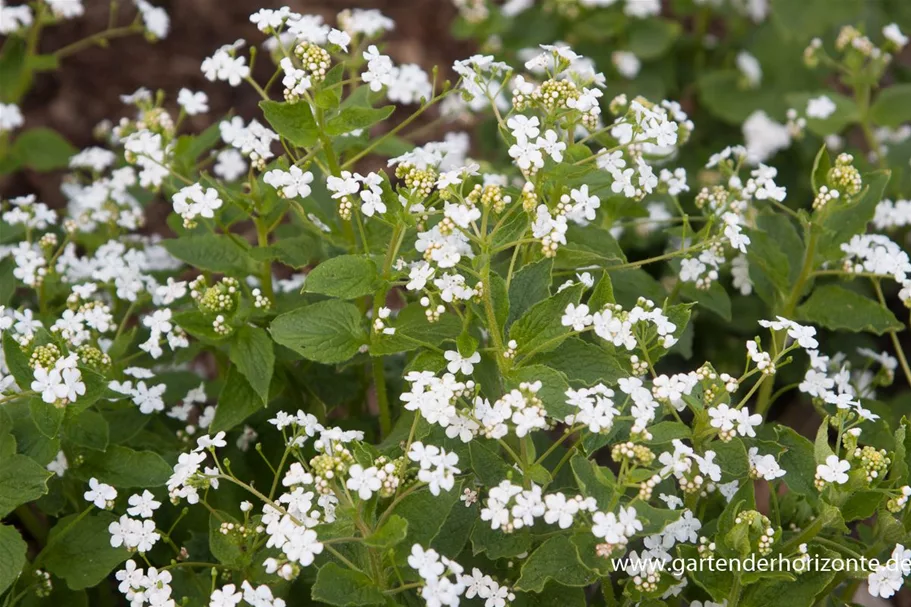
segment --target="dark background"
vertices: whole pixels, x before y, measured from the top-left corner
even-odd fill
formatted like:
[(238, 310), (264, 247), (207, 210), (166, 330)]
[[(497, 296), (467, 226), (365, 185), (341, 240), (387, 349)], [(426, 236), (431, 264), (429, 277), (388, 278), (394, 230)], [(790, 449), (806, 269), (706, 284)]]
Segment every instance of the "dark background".
[[(436, 65), (447, 75), (454, 60), (473, 54), (472, 44), (454, 40), (448, 31), (457, 13), (451, 0), (321, 0), (152, 0), (152, 4), (166, 8), (172, 21), (168, 38), (150, 44), (141, 34), (112, 40), (107, 48), (91, 47), (63, 60), (58, 70), (37, 75), (33, 87), (21, 103), (26, 129), (44, 125), (59, 132), (79, 149), (95, 144), (92, 129), (103, 119), (116, 120), (132, 113), (118, 98), (143, 86), (166, 91), (169, 107), (176, 107), (176, 95), (181, 87), (204, 91), (209, 97), (210, 112), (187, 119), (181, 130), (193, 133), (211, 124), (231, 109), (248, 119), (259, 115), (257, 94), (246, 83), (238, 87), (205, 80), (199, 64), (221, 46), (242, 37), (251, 45), (259, 46), (267, 39), (249, 20), (249, 15), (260, 8), (276, 8), (286, 5), (297, 13), (322, 15), (327, 23), (334, 26), (336, 13), (346, 8), (376, 8), (395, 21), (397, 27), (382, 38), (383, 49), (397, 63), (416, 63), (428, 71)], [(108, 0), (85, 0), (86, 15), (44, 29), (40, 49), (45, 54), (106, 29), (109, 9)], [(64, 204), (59, 190), (60, 174), (23, 173), (0, 181), (0, 199), (31, 192), (54, 207)], [(263, 83), (273, 73), (270, 59), (260, 55), (254, 75)], [(122, 25), (130, 23), (136, 13), (130, 2), (122, 0), (117, 22)]]

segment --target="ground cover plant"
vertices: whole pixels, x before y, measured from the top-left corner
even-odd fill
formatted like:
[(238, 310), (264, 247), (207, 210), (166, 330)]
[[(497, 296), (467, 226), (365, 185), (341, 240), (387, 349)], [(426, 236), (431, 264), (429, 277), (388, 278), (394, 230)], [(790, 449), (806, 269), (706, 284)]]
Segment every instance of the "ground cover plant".
[[(257, 115), (212, 116), (210, 128), (193, 133), (186, 118), (209, 112), (206, 91), (125, 91), (123, 113), (98, 126), (98, 145), (78, 150), (50, 129), (28, 126), (22, 111), (36, 73), (67, 68), (61, 58), (123, 35), (168, 36), (166, 11), (141, 0), (131, 8), (112, 3), (109, 27), (82, 42), (45, 52), (41, 34), (83, 12), (78, 0), (0, 4), (0, 173), (66, 171), (64, 208), (52, 208), (27, 192), (3, 197), (0, 219), (0, 605), (263, 606), (311, 605), (665, 606), (851, 605), (858, 597), (894, 599), (911, 571), (910, 367), (904, 352), (911, 287), (908, 253), (911, 84), (903, 57), (911, 15), (901, 3), (629, 0), (459, 1), (454, 36), (473, 41), (480, 51), (450, 66), (426, 69), (383, 53), (383, 38), (396, 24), (375, 9), (346, 9), (331, 19), (282, 8), (250, 9), (261, 38), (215, 47), (199, 68), (212, 87), (250, 88), (260, 98)], [(775, 571), (737, 566), (759, 558), (779, 563)], [(272, 77), (258, 81), (252, 67), (268, 63)], [(168, 210), (166, 224), (148, 220), (161, 207)]]

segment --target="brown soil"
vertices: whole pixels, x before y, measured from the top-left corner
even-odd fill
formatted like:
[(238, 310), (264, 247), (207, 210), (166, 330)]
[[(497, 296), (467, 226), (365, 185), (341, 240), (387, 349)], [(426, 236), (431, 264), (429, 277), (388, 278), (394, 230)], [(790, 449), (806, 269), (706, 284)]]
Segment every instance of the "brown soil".
[[(193, 118), (186, 126), (191, 131), (200, 130), (231, 109), (248, 118), (257, 115), (257, 96), (249, 86), (233, 88), (224, 83), (212, 83), (205, 80), (200, 70), (201, 61), (221, 45), (243, 38), (252, 44), (258, 44), (265, 38), (249, 21), (249, 14), (260, 8), (276, 8), (283, 5), (303, 14), (320, 14), (332, 25), (337, 11), (352, 7), (379, 9), (396, 22), (396, 29), (384, 38), (385, 49), (397, 63), (416, 63), (428, 70), (436, 65), (449, 67), (454, 60), (471, 54), (472, 46), (454, 40), (448, 32), (456, 12), (450, 0), (324, 0), (318, 1), (282, 0), (152, 0), (153, 4), (163, 6), (171, 17), (171, 31), (166, 40), (151, 44), (139, 35), (112, 41), (108, 48), (89, 48), (65, 60), (58, 71), (40, 75), (22, 105), (27, 127), (47, 126), (58, 131), (79, 148), (94, 144), (92, 129), (103, 119), (117, 119), (126, 113), (118, 97), (141, 87), (165, 90), (172, 104), (180, 87), (206, 91), (210, 100), (210, 114)], [(42, 52), (49, 52), (103, 30), (108, 20), (108, 2), (104, 0), (86, 0), (86, 16), (45, 30), (41, 46)], [(24, 174), (0, 182), (0, 198), (32, 192), (55, 207), (63, 203), (59, 190), (59, 176)], [(128, 23), (134, 14), (130, 2), (121, 0), (119, 24)], [(258, 61), (257, 78), (263, 82), (271, 75), (269, 61)]]

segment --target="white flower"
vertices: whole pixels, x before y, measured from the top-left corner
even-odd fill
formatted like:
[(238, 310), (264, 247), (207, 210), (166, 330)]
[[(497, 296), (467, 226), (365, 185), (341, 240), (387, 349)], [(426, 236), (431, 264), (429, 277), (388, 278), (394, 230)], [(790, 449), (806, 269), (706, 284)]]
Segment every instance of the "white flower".
[(275, 188), (283, 198), (305, 198), (310, 195), (311, 191), (310, 183), (313, 181), (313, 174), (308, 171), (304, 171), (298, 167), (292, 165), (287, 172), (280, 169), (269, 170), (263, 177), (263, 181), (267, 184)]
[(448, 361), (447, 370), (451, 373), (461, 373), (464, 375), (471, 375), (474, 369), (474, 365), (480, 362), (480, 353), (476, 352), (467, 357), (462, 357), (460, 353), (456, 350), (444, 351), (444, 358)]
[(887, 562), (878, 566), (868, 577), (868, 592), (875, 597), (890, 598), (902, 588), (903, 578), (908, 576), (911, 571), (911, 550), (906, 550), (902, 544), (896, 544)]
[(194, 450), (198, 452), (209, 449), (222, 448), (226, 446), (226, 441), (224, 440), (226, 435), (224, 431), (220, 431), (213, 437), (207, 435), (200, 436), (197, 440), (197, 448)]
[(806, 114), (808, 118), (824, 120), (831, 116), (837, 109), (835, 104), (830, 97), (822, 94), (821, 96), (809, 99), (807, 105), (806, 110)]
[[(25, 123), (22, 117), (22, 113), (17, 105), (10, 103), (0, 103), (0, 133), (5, 133), (17, 129)], [(4, 10), (0, 7), (0, 11)]]
[(241, 153), (237, 150), (233, 148), (229, 148), (218, 153), (216, 163), (213, 170), (216, 175), (229, 182), (235, 181), (243, 175), (247, 170), (248, 166)]
[(54, 473), (59, 477), (63, 477), (66, 471), (69, 467), (67, 459), (64, 452), (61, 449), (54, 458), (46, 467), (47, 470)]
[(208, 607), (237, 607), (243, 598), (243, 594), (237, 590), (235, 584), (228, 584), (219, 589), (214, 590), (211, 595)]
[(440, 560), (439, 554), (435, 550), (431, 549), (424, 550), (419, 544), (414, 544), (410, 554), (407, 559), (408, 565), (413, 569), (418, 572), (419, 576), (425, 580), (435, 580), (442, 576), (445, 570), (445, 565)]
[(744, 77), (749, 87), (754, 88), (758, 87), (761, 83), (763, 74), (761, 66), (755, 56), (745, 51), (741, 51), (736, 58), (736, 63), (738, 69)]
[(758, 163), (763, 162), (775, 155), (778, 151), (788, 148), (791, 144), (791, 135), (787, 126), (773, 121), (763, 110), (757, 110), (749, 116), (743, 124), (742, 129), (746, 145), (746, 153), (749, 163)]
[(620, 75), (627, 79), (635, 79), (641, 68), (641, 62), (634, 53), (627, 51), (614, 51), (611, 55), (611, 60), (616, 68)]
[(601, 539), (610, 544), (621, 544), (626, 543), (625, 528), (617, 519), (613, 512), (606, 513), (600, 512), (596, 512), (593, 516), (593, 521), (592, 532), (594, 536)]
[(589, 307), (584, 304), (577, 305), (570, 303), (565, 310), (564, 314), (561, 319), (562, 326), (571, 327), (575, 331), (579, 332), (592, 325), (593, 317), (589, 312)]
[(194, 92), (182, 87), (178, 93), (177, 102), (189, 116), (196, 115), (205, 113), (209, 111), (208, 100), (206, 93), (202, 92)]
[(749, 449), (748, 457), (751, 469), (758, 477), (767, 480), (773, 480), (781, 477), (785, 475), (786, 471), (779, 466), (773, 455), (760, 455), (756, 446)]
[(145, 29), (153, 38), (162, 39), (166, 38), (170, 27), (170, 19), (167, 13), (163, 8), (154, 6), (145, 0), (133, 0), (142, 17)]
[(526, 142), (537, 137), (540, 133), (540, 124), (539, 119), (535, 116), (530, 118), (524, 115), (519, 114), (509, 118), (506, 124), (518, 142)]
[(535, 143), (521, 140), (509, 148), (508, 153), (515, 161), (515, 163), (521, 170), (526, 171), (535, 172), (531, 169), (537, 170), (544, 166), (544, 159), (540, 149)]
[(378, 475), (378, 470), (375, 466), (365, 469), (359, 464), (354, 464), (348, 469), (349, 477), (346, 483), (346, 487), (352, 491), (356, 491), (359, 497), (363, 500), (370, 499), (374, 492), (379, 491), (382, 485), (382, 482)]
[(368, 188), (367, 190), (361, 191), (360, 196), (362, 200), (361, 211), (366, 217), (371, 217), (375, 214), (384, 214), (387, 210), (387, 205), (382, 201), (381, 193)]
[(45, 370), (42, 366), (37, 365), (34, 370), (34, 380), (30, 386), (32, 391), (40, 393), (43, 401), (48, 404), (52, 404), (66, 397), (69, 390), (63, 380), (61, 373), (57, 369)]
[(841, 460), (835, 455), (829, 455), (826, 459), (825, 463), (817, 465), (816, 471), (816, 475), (823, 480), (830, 483), (844, 484), (850, 479), (847, 473), (850, 469), (850, 463), (846, 460)]
[(739, 410), (739, 414), (737, 420), (737, 432), (742, 436), (755, 437), (756, 435), (754, 428), (760, 425), (762, 421), (762, 416), (757, 413), (751, 414), (749, 410), (745, 407)]
[(117, 496), (117, 492), (115, 488), (109, 485), (100, 482), (93, 476), (89, 481), (89, 490), (84, 493), (84, 499), (89, 502), (94, 504), (98, 509), (104, 509), (108, 507), (109, 503), (113, 502)]
[(908, 42), (909, 38), (901, 32), (901, 31), (897, 23), (892, 23), (882, 28), (883, 36), (897, 46), (900, 51)]
[(132, 495), (127, 499), (130, 506), (127, 511), (130, 516), (137, 516), (143, 518), (151, 518), (156, 510), (161, 506), (161, 503), (155, 500), (154, 495), (148, 490), (144, 490), (142, 494), (136, 494)]
[(346, 53), (348, 50), (347, 46), (351, 41), (351, 36), (346, 32), (332, 28), (327, 37), (328, 42), (342, 48)]
[(246, 63), (246, 58), (242, 56), (233, 56), (234, 51), (233, 47), (223, 47), (210, 57), (206, 58), (201, 65), (201, 69), (208, 80), (213, 81), (219, 80), (228, 82), (230, 86), (236, 87), (246, 78), (250, 75), (250, 68)]

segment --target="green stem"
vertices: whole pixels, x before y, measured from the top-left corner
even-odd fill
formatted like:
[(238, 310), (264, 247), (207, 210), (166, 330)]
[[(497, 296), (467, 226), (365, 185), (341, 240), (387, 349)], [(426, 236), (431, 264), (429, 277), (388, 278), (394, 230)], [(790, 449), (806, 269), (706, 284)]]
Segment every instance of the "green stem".
[[(898, 358), (908, 383), (911, 384), (911, 369), (905, 355), (899, 339), (895, 330), (890, 330), (888, 332)], [(871, 279), (872, 283), (878, 299), (881, 305), (886, 308), (886, 303), (879, 279)]]
[(112, 39), (123, 37), (136, 33), (140, 33), (143, 29), (141, 23), (137, 21), (129, 25), (110, 29), (100, 32), (61, 48), (57, 50), (54, 54), (58, 59), (62, 59), (94, 45), (99, 44), (103, 44)]
[(413, 121), (430, 107), (445, 97), (450, 91), (444, 90), (421, 107), (413, 114), (372, 142), (369, 146), (346, 161), (344, 163), (341, 168), (346, 170), (362, 158), (369, 154), (380, 145), (390, 138), (394, 136)]
[(46, 544), (48, 535), (47, 525), (38, 518), (28, 505), (22, 505), (15, 509), (15, 514), (22, 525), (32, 536), (36, 540), (42, 545)]
[[(264, 295), (271, 300), (274, 300), (271, 260), (264, 260), (261, 266), (261, 279)], [(257, 232), (257, 240), (259, 248), (265, 248), (269, 246), (269, 240), (268, 227), (261, 216), (254, 219)]]
[[(811, 278), (815, 262), (816, 248), (818, 240), (818, 232), (814, 228), (813, 224), (809, 224), (807, 229), (809, 234), (800, 274), (780, 315), (786, 318), (791, 318), (801, 298), (805, 284)], [(771, 404), (771, 397), (774, 381), (763, 382), (757, 401), (756, 412), (764, 416)], [(785, 332), (772, 332), (773, 352), (777, 354), (783, 345)]]
[(380, 434), (381, 438), (387, 436), (391, 430), (391, 415), (386, 384), (384, 365), (384, 359), (381, 355), (380, 357), (371, 357), (374, 386), (376, 394), (379, 413)]
[(32, 571), (37, 570), (51, 548), (57, 544), (83, 519), (95, 508), (90, 506), (84, 510), (68, 525), (53, 537), (44, 547), (34, 560), (31, 566)]

